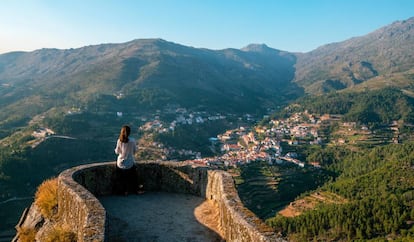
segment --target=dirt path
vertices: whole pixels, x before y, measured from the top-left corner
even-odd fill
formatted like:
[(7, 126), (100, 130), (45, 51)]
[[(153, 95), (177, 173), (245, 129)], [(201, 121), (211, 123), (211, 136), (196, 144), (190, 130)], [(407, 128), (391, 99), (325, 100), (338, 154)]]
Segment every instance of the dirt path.
[(109, 241), (126, 241), (159, 242), (164, 241), (168, 242), (179, 241), (221, 241), (217, 224), (218, 213), (213, 204), (200, 197), (184, 194), (179, 194), (160, 192), (151, 192), (140, 195), (120, 196), (101, 197), (100, 200), (107, 212), (108, 225), (106, 229), (106, 239)]

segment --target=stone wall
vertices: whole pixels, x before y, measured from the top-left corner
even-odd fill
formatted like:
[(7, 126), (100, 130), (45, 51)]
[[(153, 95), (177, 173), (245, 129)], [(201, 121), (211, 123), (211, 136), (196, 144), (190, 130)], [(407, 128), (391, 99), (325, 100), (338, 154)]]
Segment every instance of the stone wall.
[(220, 228), (224, 233), (226, 241), (258, 241), (262, 242), (267, 241), (284, 241), (282, 238), (278, 237), (272, 229), (261, 221), (256, 215), (246, 208), (245, 208), (240, 199), (234, 184), (233, 178), (227, 172), (215, 170), (215, 171), (208, 171), (208, 178), (206, 194), (206, 198), (214, 201), (218, 205), (220, 216)]
[(110, 194), (110, 182), (105, 182), (111, 177), (113, 168), (110, 163), (105, 164), (96, 164), (79, 166), (65, 171), (60, 174), (58, 178), (58, 215), (60, 222), (69, 226), (73, 232), (77, 233), (77, 242), (90, 241), (104, 241), (105, 217), (105, 210), (95, 195), (100, 193), (105, 194)]
[[(195, 167), (177, 162), (145, 162), (138, 164), (136, 172), (139, 178), (139, 183), (144, 185), (146, 191), (162, 191), (178, 193), (186, 193), (212, 200), (219, 209), (220, 217), (219, 226), (225, 236), (225, 241), (284, 241), (277, 237), (275, 233), (249, 210), (244, 207), (239, 198), (232, 177), (224, 171), (212, 170), (205, 167)], [(105, 211), (97, 197), (112, 194), (117, 180), (115, 170), (115, 162), (108, 162), (85, 165), (66, 170), (59, 175), (58, 208), (59, 222), (70, 226), (77, 235), (79, 242), (86, 241), (105, 241)]]

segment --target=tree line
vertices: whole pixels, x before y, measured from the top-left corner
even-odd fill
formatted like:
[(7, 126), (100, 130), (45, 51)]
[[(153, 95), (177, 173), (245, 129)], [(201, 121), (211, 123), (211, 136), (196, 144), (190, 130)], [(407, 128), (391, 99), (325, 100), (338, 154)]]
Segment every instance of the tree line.
[(319, 96), (306, 96), (297, 100), (296, 104), (275, 114), (276, 117), (286, 117), (290, 112), (307, 110), (311, 113), (321, 115), (326, 114), (339, 114), (343, 115), (343, 121), (350, 122), (356, 122), (364, 124), (388, 124), (395, 120), (401, 120), (407, 123), (414, 123), (414, 98), (406, 95), (400, 90), (393, 88), (386, 88), (378, 90), (357, 92), (334, 92)]

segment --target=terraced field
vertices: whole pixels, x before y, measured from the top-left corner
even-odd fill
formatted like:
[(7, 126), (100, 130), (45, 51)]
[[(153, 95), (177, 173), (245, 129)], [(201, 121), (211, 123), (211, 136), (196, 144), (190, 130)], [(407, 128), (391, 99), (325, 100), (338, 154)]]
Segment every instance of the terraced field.
[(285, 217), (294, 217), (299, 215), (308, 210), (310, 210), (314, 208), (318, 205), (323, 203), (328, 204), (334, 204), (332, 203), (339, 204), (345, 203), (348, 201), (347, 200), (333, 193), (327, 192), (315, 192), (301, 199), (296, 200), (288, 205), (283, 210), (279, 211), (279, 214)]
[(323, 170), (308, 168), (301, 168), (292, 164), (286, 164), (279, 166), (270, 165), (264, 162), (254, 162), (232, 171), (231, 171), (235, 179), (239, 195), (244, 205), (256, 214), (259, 218), (264, 219), (275, 216), (278, 211), (282, 209), (291, 202), (298, 196), (303, 193), (314, 189), (323, 184), (329, 178)]

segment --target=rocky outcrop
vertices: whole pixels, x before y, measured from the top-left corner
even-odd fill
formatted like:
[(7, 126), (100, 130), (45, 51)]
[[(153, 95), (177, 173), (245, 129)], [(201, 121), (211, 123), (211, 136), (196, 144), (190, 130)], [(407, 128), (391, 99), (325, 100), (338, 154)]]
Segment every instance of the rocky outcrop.
[[(177, 162), (147, 162), (137, 164), (137, 175), (147, 191), (160, 191), (191, 194), (202, 197), (214, 203), (219, 211), (219, 221), (217, 221), (226, 241), (282, 241), (271, 228), (266, 225), (249, 210), (244, 207), (238, 196), (232, 177), (227, 172), (216, 170), (211, 170), (206, 167), (195, 167)], [(112, 195), (117, 179), (115, 172), (115, 162), (84, 165), (72, 168), (61, 173), (58, 179), (58, 214), (56, 223), (68, 225), (77, 236), (77, 241), (105, 241), (105, 231), (106, 215), (105, 210), (97, 198), (103, 195)], [(41, 222), (24, 215), (18, 226), (25, 226), (30, 224), (38, 227)], [(26, 214), (34, 214), (33, 205)], [(14, 241), (19, 241), (18, 234)]]

